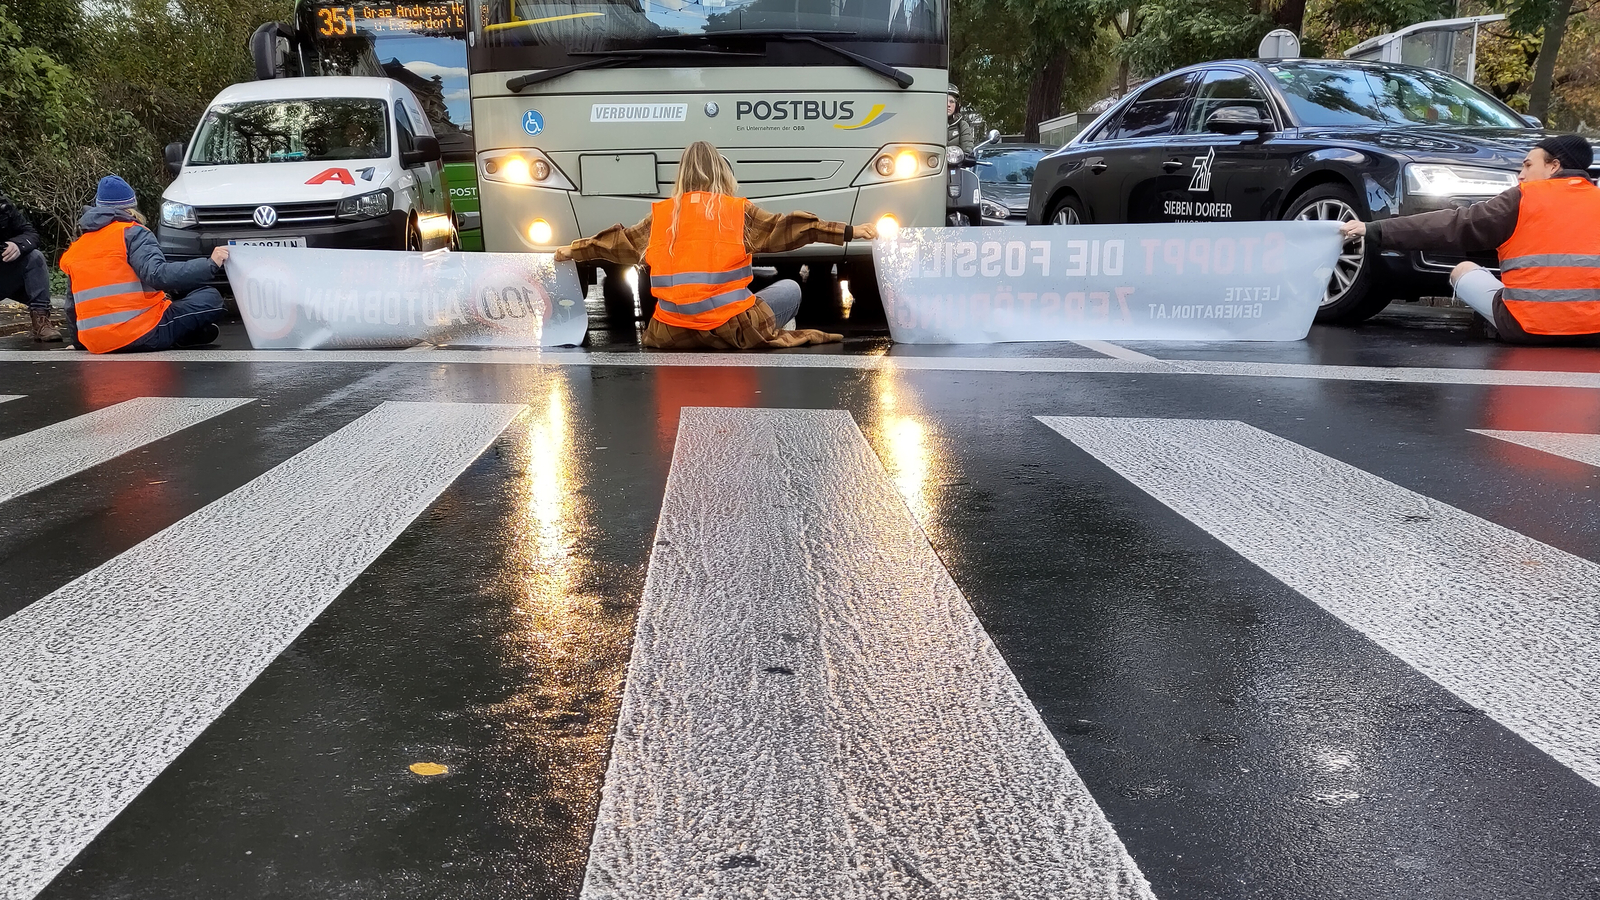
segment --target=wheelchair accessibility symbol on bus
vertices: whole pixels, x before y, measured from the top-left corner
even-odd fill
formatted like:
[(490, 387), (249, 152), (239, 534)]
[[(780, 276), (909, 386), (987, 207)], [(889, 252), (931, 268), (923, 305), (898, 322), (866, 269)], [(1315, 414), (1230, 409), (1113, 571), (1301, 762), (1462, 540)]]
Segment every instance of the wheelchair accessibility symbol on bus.
[(522, 126), (525, 132), (531, 136), (536, 136), (541, 134), (544, 129), (544, 121), (542, 116), (537, 110), (528, 110), (524, 115), (522, 119)]

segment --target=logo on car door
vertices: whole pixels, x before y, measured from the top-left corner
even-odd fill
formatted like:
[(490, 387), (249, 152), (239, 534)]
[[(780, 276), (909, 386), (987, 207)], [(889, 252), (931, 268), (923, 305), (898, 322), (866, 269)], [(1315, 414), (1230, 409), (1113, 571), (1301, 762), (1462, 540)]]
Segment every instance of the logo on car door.
[(1211, 190), (1212, 172), (1215, 156), (1215, 147), (1209, 149), (1207, 155), (1203, 157), (1196, 157), (1193, 164), (1195, 168), (1188, 190), (1192, 192), (1207, 192)]

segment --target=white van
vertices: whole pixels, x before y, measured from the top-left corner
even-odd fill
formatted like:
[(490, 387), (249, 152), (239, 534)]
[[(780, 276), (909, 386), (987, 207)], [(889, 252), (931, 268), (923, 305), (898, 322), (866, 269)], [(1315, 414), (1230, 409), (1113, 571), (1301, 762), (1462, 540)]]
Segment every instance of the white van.
[(458, 246), (440, 159), (440, 146), (415, 96), (406, 86), (388, 78), (339, 76), (266, 80), (229, 86), (212, 101), (189, 143), (168, 145), (165, 158), (176, 179), (164, 192), (158, 236), (169, 260), (207, 256), (215, 246), (228, 244), (300, 247), (424, 250)]

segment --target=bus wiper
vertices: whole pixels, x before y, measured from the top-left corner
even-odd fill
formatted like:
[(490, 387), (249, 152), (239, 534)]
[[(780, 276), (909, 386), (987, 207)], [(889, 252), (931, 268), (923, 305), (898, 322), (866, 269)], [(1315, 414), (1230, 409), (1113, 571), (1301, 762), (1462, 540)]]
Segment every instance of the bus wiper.
[(914, 82), (914, 78), (904, 71), (845, 49), (822, 38), (855, 37), (856, 31), (752, 29), (731, 29), (704, 32), (701, 36), (712, 40), (722, 37), (756, 37), (814, 44), (850, 60), (860, 66), (875, 72), (896, 82), (901, 89), (910, 87)]
[(664, 48), (641, 48), (624, 51), (568, 51), (567, 55), (573, 57), (595, 57), (572, 65), (518, 76), (507, 81), (507, 88), (515, 93), (526, 87), (554, 79), (575, 71), (595, 68), (610, 67), (639, 62), (648, 57), (675, 56), (725, 57), (744, 57), (759, 58), (764, 54), (715, 50)]
[(507, 79), (506, 88), (513, 92), (519, 92), (525, 87), (555, 79), (575, 71), (596, 68), (616, 66), (642, 60), (643, 56), (634, 54), (624, 55), (609, 55), (587, 60), (572, 65), (530, 73)]

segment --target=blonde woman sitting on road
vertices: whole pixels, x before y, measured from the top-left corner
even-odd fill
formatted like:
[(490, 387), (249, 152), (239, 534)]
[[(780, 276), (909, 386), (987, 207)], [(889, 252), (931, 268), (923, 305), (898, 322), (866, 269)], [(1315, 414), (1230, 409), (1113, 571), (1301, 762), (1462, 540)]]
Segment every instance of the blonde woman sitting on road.
[(793, 280), (780, 280), (756, 294), (750, 292), (753, 253), (784, 253), (816, 242), (841, 245), (852, 239), (871, 240), (877, 236), (873, 227), (823, 221), (811, 213), (772, 214), (737, 195), (738, 185), (729, 166), (714, 146), (701, 140), (690, 145), (682, 154), (672, 198), (653, 203), (651, 215), (631, 228), (619, 224), (556, 251), (556, 259), (647, 266), (656, 308), (642, 338), (644, 346), (661, 349), (763, 349), (838, 342), (843, 336), (814, 330), (783, 331), (780, 326), (794, 317), (802, 300), (800, 286)]

